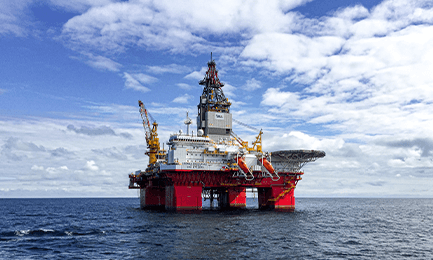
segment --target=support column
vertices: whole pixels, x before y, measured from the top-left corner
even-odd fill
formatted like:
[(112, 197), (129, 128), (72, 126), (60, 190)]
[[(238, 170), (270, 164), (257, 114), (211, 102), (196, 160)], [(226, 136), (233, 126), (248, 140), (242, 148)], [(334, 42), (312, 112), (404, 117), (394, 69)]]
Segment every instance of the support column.
[(213, 209), (214, 208), (214, 204), (213, 206), (214, 202), (214, 194), (213, 189), (210, 189), (210, 208)]
[(165, 191), (165, 187), (161, 188), (162, 187), (145, 187), (147, 188), (140, 189), (140, 205), (141, 209), (165, 209), (165, 200), (166, 196)]
[(182, 211), (183, 210), (202, 210), (202, 186), (180, 186), (174, 185), (172, 186), (167, 186), (165, 191), (166, 199), (165, 198), (166, 203), (165, 208), (168, 210)]
[(258, 188), (258, 193), (259, 209), (271, 209), (282, 210), (293, 211), (295, 208), (295, 203), (294, 190), (292, 187), (276, 186), (278, 187), (264, 188)]
[(246, 188), (242, 187), (231, 187), (221, 193), (220, 202), (220, 208), (224, 209), (231, 208), (245, 208), (246, 206)]

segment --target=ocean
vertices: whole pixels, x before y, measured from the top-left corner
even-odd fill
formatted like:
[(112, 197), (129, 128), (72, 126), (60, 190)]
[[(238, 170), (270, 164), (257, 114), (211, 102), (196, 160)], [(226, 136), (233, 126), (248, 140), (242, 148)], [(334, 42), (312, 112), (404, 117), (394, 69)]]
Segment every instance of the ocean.
[(433, 199), (319, 198), (297, 198), (295, 212), (261, 211), (257, 209), (257, 199), (247, 198), (247, 209), (228, 211), (205, 210), (200, 213), (175, 213), (145, 210), (139, 209), (139, 198), (66, 198), (64, 199), (0, 199), (0, 259), (288, 259), (433, 259)]

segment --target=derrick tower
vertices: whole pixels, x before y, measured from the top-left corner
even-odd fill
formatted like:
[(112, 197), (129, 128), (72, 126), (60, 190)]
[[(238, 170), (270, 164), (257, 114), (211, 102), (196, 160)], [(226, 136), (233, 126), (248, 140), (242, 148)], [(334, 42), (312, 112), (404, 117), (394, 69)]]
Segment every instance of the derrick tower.
[(232, 116), (230, 112), (230, 108), (231, 104), (225, 96), (222, 89), (224, 84), (220, 82), (216, 68), (216, 64), (211, 55), (211, 61), (207, 62), (208, 68), (204, 79), (199, 82), (199, 84), (204, 86), (202, 95), (200, 97), (200, 101), (198, 105), (197, 128), (198, 133), (201, 129), (205, 136), (209, 136), (211, 139), (216, 141), (220, 139), (230, 139), (230, 136), (232, 128)]

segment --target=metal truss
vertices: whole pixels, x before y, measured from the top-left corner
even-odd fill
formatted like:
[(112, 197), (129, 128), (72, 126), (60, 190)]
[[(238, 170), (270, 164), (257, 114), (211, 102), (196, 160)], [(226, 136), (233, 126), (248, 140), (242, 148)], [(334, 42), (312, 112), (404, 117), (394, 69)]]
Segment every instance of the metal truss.
[(316, 160), (325, 156), (327, 154), (323, 151), (313, 150), (284, 150), (272, 152), (272, 162), (275, 166), (278, 165), (278, 171), (289, 172), (301, 172), (301, 168), (308, 163)]

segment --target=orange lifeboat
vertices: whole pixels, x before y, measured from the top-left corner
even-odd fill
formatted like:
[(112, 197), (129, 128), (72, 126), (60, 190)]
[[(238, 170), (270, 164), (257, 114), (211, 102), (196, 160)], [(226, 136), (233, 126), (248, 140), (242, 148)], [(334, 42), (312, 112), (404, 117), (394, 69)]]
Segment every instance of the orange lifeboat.
[(238, 165), (245, 173), (248, 173), (249, 171), (248, 167), (246, 163), (242, 157), (238, 157), (237, 159)]
[(262, 163), (262, 164), (269, 172), (269, 173), (273, 174), (275, 171), (273, 167), (269, 161), (265, 158), (262, 158), (258, 160)]

